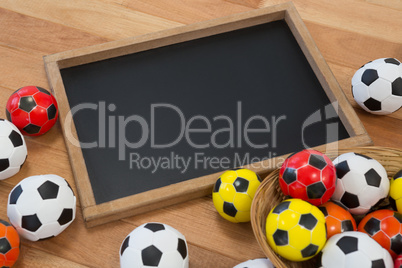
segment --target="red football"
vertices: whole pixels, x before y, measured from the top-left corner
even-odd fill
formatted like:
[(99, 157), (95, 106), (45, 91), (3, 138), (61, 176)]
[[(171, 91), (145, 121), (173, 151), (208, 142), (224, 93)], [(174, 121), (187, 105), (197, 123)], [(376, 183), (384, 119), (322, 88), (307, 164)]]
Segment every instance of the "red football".
[(402, 268), (402, 255), (398, 255), (398, 256), (394, 261), (394, 268)]
[(55, 98), (50, 92), (42, 88), (33, 86), (27, 86), (19, 89), (12, 94), (8, 100), (6, 106), (6, 113), (8, 120), (12, 122), (24, 135), (35, 136), (41, 135), (47, 132), (55, 123), (58, 117), (58, 106)]
[(280, 187), (284, 194), (289, 196), (307, 201), (314, 205), (318, 206), (328, 201), (334, 192), (336, 184), (336, 170), (331, 160), (324, 154), (315, 150), (307, 150), (307, 149), (287, 157), (280, 170), (279, 177), (279, 181)]

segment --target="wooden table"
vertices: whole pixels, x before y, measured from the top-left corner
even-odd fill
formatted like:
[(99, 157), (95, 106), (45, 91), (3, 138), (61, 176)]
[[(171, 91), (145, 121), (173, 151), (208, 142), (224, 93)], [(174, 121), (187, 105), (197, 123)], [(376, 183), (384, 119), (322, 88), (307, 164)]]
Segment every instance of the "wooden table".
[[(0, 117), (5, 119), (5, 103), (11, 93), (22, 86), (33, 85), (49, 88), (42, 57), (50, 54), (161, 30), (284, 2), (286, 0), (186, 0), (72, 0), (68, 1), (52, 0), (0, 0)], [(22, 252), (16, 267), (119, 267), (119, 247), (126, 235), (136, 227), (146, 222), (157, 221), (172, 225), (185, 235), (189, 244), (190, 267), (231, 267), (248, 259), (264, 256), (254, 238), (250, 224), (233, 224), (222, 219), (214, 210), (211, 198), (207, 196), (188, 202), (89, 229), (85, 228), (80, 208), (74, 223), (58, 237), (38, 242), (23, 241)], [(356, 70), (367, 61), (383, 57), (393, 57), (402, 60), (402, 3), (398, 0), (340, 0), (336, 1), (322, 0), (295, 0), (294, 3), (317, 45), (365, 126), (375, 145), (402, 148), (402, 110), (388, 116), (374, 116), (357, 108), (350, 91), (350, 80)], [(6, 206), (9, 191), (22, 179), (32, 175), (52, 173), (60, 175), (67, 179), (75, 190), (75, 185), (60, 125), (56, 124), (52, 130), (42, 137), (26, 138), (29, 154), (27, 163), (17, 175), (0, 183), (0, 218), (7, 219)]]

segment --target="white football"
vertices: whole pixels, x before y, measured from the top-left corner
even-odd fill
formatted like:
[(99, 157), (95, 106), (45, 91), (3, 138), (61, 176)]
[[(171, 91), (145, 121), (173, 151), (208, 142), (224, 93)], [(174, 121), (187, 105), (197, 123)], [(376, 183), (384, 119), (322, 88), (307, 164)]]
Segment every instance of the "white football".
[(389, 114), (399, 109), (402, 105), (402, 64), (397, 59), (391, 58), (381, 58), (368, 63), (357, 70), (352, 79), (352, 93), (355, 100), (363, 109), (371, 113), (381, 115)]
[(27, 155), (27, 149), (25, 141), (23, 136), (15, 125), (8, 121), (0, 118), (0, 180), (3, 180), (12, 176), (19, 172), (26, 159)]
[(333, 162), (336, 169), (337, 178), (336, 189), (331, 199), (344, 205), (352, 214), (359, 215), (367, 213), (371, 208), (388, 196), (390, 184), (385, 168), (377, 161), (367, 156), (351, 152), (340, 155)]
[(76, 198), (68, 182), (63, 178), (56, 175), (48, 174), (28, 177), (23, 180), (14, 187), (11, 191), (8, 198), (7, 215), (11, 223), (16, 229), (21, 237), (33, 241), (44, 239), (56, 236), (66, 229), (71, 224), (75, 218), (76, 208)]
[(333, 235), (327, 242), (322, 251), (321, 263), (323, 268), (357, 267), (362, 268), (371, 268), (375, 267), (392, 268), (394, 267), (392, 258), (389, 252), (383, 248), (373, 239), (365, 233), (354, 231), (349, 231)]
[(179, 231), (168, 225), (160, 223), (151, 222), (142, 225), (133, 230), (124, 240), (120, 248), (120, 268), (150, 268), (154, 267), (161, 268), (189, 268), (188, 246), (185, 237)]
[(256, 259), (249, 260), (239, 264), (232, 268), (276, 268), (268, 258), (258, 258)]

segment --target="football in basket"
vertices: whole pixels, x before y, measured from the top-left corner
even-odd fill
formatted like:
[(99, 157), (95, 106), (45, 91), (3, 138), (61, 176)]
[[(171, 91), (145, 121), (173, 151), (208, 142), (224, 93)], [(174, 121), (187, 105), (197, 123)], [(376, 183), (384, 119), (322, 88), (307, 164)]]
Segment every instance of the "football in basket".
[(329, 239), (323, 250), (322, 259), (322, 267), (325, 268), (353, 267), (366, 268), (380, 267), (389, 268), (393, 268), (393, 261), (391, 255), (374, 240), (364, 233), (352, 231), (353, 232), (346, 232), (335, 235)]
[(269, 244), (274, 251), (286, 259), (293, 261), (302, 261), (310, 259), (320, 252), (326, 241), (326, 237), (325, 216), (317, 207), (307, 202), (300, 199), (287, 199), (272, 209), (268, 215), (266, 222), (266, 233)]
[(333, 161), (336, 167), (337, 179), (336, 189), (331, 199), (342, 204), (349, 209), (350, 213), (358, 215), (365, 214), (378, 203), (388, 196), (390, 183), (385, 168), (376, 160), (365, 155), (349, 152), (351, 153), (342, 154)]
[(336, 180), (335, 168), (331, 160), (324, 154), (315, 150), (309, 150), (305, 149), (288, 157), (282, 165), (279, 175), (279, 184), (284, 195), (288, 195), (294, 198), (298, 198), (307, 201), (312, 204), (318, 206), (328, 201), (334, 192)]

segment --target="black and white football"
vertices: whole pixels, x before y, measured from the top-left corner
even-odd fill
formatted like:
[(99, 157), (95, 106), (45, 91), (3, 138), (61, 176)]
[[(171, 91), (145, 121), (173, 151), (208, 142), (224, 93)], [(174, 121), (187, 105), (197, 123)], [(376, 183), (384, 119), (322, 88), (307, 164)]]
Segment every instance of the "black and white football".
[(27, 149), (25, 141), (23, 136), (16, 126), (9, 121), (0, 118), (0, 180), (6, 179), (18, 173), (25, 161), (27, 156)]
[(381, 58), (368, 63), (357, 70), (352, 79), (352, 93), (355, 100), (363, 109), (373, 114), (382, 115), (389, 114), (398, 110), (402, 105), (402, 66), (401, 62), (394, 58)]
[(351, 152), (340, 155), (333, 162), (336, 169), (337, 179), (335, 191), (331, 198), (332, 200), (342, 204), (348, 209), (350, 213), (357, 215), (365, 214), (373, 207), (379, 203), (388, 196), (390, 184), (385, 168), (376, 160), (367, 156)]
[(75, 218), (76, 208), (76, 198), (70, 186), (66, 180), (59, 176), (51, 174), (34, 176), (26, 178), (16, 185), (11, 191), (8, 198), (7, 215), (11, 223), (16, 229), (21, 236), (28, 240), (35, 241), (56, 236), (66, 229), (72, 223)]
[(123, 241), (120, 250), (120, 268), (150, 268), (154, 267), (161, 268), (188, 268), (189, 264), (188, 249), (186, 239), (179, 231), (168, 225), (162, 223), (151, 222), (142, 225), (133, 230)]
[(379, 267), (384, 268), (392, 268), (394, 267), (392, 258), (389, 252), (383, 248), (373, 239), (368, 235), (364, 233), (355, 231), (348, 231), (332, 236), (327, 242), (322, 251), (321, 263), (323, 268), (353, 267), (366, 268), (375, 268)]

